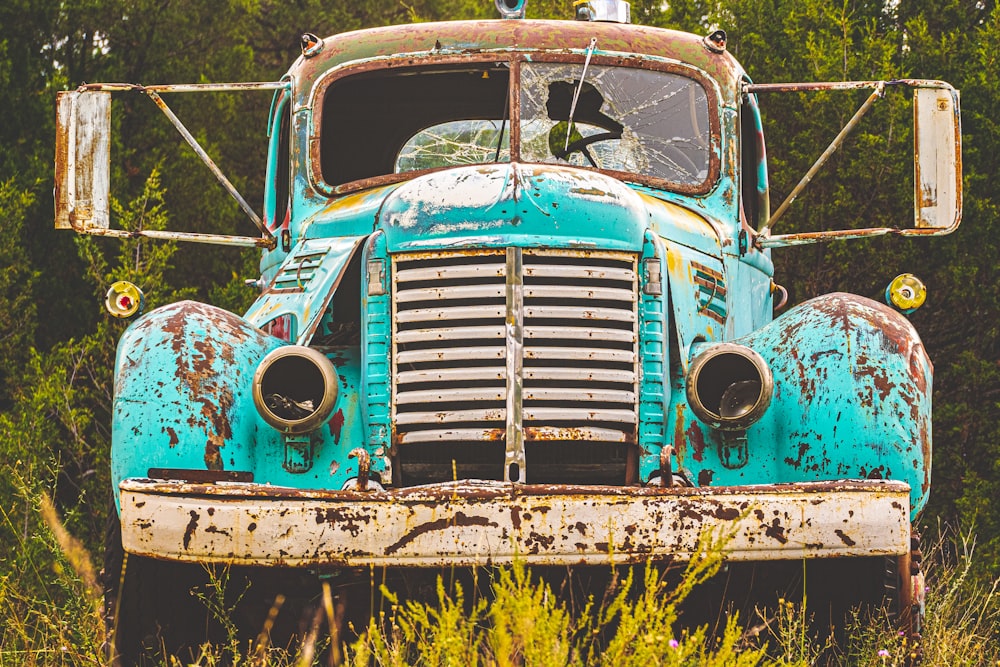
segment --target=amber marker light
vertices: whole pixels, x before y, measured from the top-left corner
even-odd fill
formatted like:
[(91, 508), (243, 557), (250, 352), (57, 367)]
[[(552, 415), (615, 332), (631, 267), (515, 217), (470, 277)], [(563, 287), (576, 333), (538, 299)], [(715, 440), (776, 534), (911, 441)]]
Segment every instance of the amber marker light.
[(131, 282), (125, 281), (117, 281), (111, 285), (106, 295), (105, 306), (109, 313), (116, 318), (129, 318), (141, 312), (144, 305), (144, 296), (141, 290)]
[(910, 314), (922, 306), (926, 299), (926, 288), (921, 280), (912, 274), (904, 273), (893, 279), (886, 288), (885, 299), (888, 304), (904, 314)]

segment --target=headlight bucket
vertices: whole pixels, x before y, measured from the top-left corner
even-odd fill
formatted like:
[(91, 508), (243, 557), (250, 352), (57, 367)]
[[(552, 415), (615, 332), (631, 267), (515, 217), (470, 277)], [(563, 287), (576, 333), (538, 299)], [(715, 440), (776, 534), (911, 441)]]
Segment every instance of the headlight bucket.
[(296, 345), (290, 345), (277, 348), (266, 355), (259, 364), (254, 374), (252, 394), (255, 406), (266, 422), (286, 435), (307, 433), (321, 426), (328, 419), (337, 401), (339, 378), (333, 365), (326, 356), (312, 348)]
[(744, 430), (760, 419), (770, 404), (774, 387), (773, 376), (766, 362), (757, 352), (745, 346), (732, 343), (718, 343), (710, 346), (698, 353), (690, 362), (686, 382), (686, 392), (688, 403), (698, 419), (715, 428), (723, 430)]

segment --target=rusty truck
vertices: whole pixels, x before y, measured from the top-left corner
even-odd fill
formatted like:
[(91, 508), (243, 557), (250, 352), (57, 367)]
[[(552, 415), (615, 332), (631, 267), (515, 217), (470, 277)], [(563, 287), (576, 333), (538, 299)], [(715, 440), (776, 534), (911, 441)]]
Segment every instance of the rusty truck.
[[(910, 80), (786, 83), (754, 82), (727, 49), (722, 29), (705, 36), (631, 24), (626, 2), (577, 1), (575, 21), (527, 20), (523, 0), (497, 0), (499, 19), (390, 26), (322, 37), (302, 35), (301, 55), (279, 81), (258, 83), (88, 84), (58, 95), (56, 226), (89, 234), (225, 244), (260, 249), (259, 296), (242, 316), (198, 301), (171, 303), (137, 317), (120, 338), (115, 370), (111, 464), (114, 504), (105, 563), (109, 621), (122, 662), (139, 662), (145, 651), (196, 646), (206, 632), (205, 610), (189, 591), (208, 564), (225, 564), (253, 581), (265, 613), (271, 596), (351, 573), (526, 563), (542, 566), (619, 565), (689, 559), (705, 530), (728, 526), (725, 558), (733, 587), (747, 567), (776, 567), (774, 582), (815, 567), (810, 583), (849, 597), (884, 596), (900, 618), (918, 618), (924, 592), (910, 529), (930, 491), (932, 367), (918, 335), (903, 312), (919, 304), (923, 286), (904, 275), (887, 290), (896, 307), (845, 292), (819, 296), (774, 315), (786, 291), (775, 282), (772, 248), (886, 235), (921, 237), (950, 233), (962, 218), (959, 93), (944, 81)], [(171, 121), (256, 226), (248, 236), (115, 228), (109, 216), (111, 97), (148, 96)], [(857, 227), (783, 233), (776, 222), (871, 106), (890, 93), (913, 101), (914, 206), (895, 227)], [(249, 205), (168, 105), (171, 95), (263, 90), (272, 97), (262, 213)], [(772, 211), (760, 100), (785, 91), (822, 91), (864, 91), (865, 101), (783, 203)], [(108, 290), (108, 308), (117, 316), (135, 315), (142, 301), (138, 286), (118, 282)], [(248, 612), (247, 628), (258, 632), (264, 621)]]

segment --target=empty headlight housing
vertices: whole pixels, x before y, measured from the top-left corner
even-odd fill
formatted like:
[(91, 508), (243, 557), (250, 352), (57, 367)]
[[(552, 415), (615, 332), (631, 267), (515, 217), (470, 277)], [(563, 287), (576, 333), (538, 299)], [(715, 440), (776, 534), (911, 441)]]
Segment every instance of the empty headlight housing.
[(767, 364), (759, 354), (746, 346), (730, 343), (719, 343), (706, 348), (691, 360), (686, 380), (686, 396), (691, 409), (700, 420), (713, 427), (725, 430), (743, 430), (759, 420), (769, 406), (773, 392), (773, 377)]
[(253, 398), (256, 408), (267, 423), (286, 434), (302, 434), (316, 429), (326, 421), (335, 406), (338, 392), (338, 377), (333, 365), (325, 355), (311, 348), (295, 345), (276, 348), (263, 358), (255, 372), (253, 383)]

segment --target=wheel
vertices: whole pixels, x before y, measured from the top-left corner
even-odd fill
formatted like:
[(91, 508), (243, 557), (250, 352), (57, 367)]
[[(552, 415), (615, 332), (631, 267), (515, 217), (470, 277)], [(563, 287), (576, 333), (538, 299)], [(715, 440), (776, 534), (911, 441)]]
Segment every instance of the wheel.
[(207, 578), (205, 570), (197, 566), (164, 562), (125, 553), (122, 546), (120, 524), (113, 506), (110, 511), (105, 532), (104, 566), (101, 575), (104, 594), (104, 618), (107, 632), (106, 651), (111, 664), (123, 667), (143, 665), (162, 665), (168, 656), (176, 656), (182, 659), (194, 659), (201, 643), (221, 639), (219, 624), (209, 617), (208, 609), (193, 593), (195, 587), (205, 585)]
[(885, 558), (883, 605), (887, 612), (890, 620), (898, 626), (900, 632), (904, 634), (911, 650), (907, 658), (909, 666), (919, 664), (922, 656), (921, 637), (924, 612), (924, 578), (922, 570), (922, 556), (918, 534), (912, 534), (911, 539), (911, 548), (909, 553), (896, 557)]

